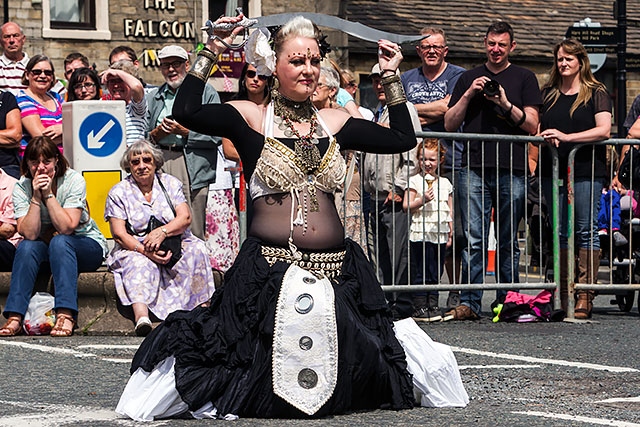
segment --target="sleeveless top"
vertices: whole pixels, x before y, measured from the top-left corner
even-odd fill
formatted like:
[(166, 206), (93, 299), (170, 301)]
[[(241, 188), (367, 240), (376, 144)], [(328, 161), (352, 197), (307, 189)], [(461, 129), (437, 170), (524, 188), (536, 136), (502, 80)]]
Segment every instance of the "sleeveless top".
[(292, 149), (273, 137), (274, 115), (273, 102), (266, 108), (264, 130), (265, 139), (262, 151), (250, 180), (249, 189), (252, 200), (265, 195), (275, 194), (290, 193), (292, 197), (291, 218), (291, 225), (289, 243), (292, 252), (296, 252), (292, 242), (293, 226), (303, 226), (305, 232), (307, 225), (307, 212), (313, 209), (314, 202), (317, 189), (332, 194), (343, 185), (346, 174), (346, 163), (340, 152), (340, 146), (318, 114), (317, 118), (318, 122), (329, 138), (329, 147), (323, 156), (319, 167), (311, 173), (307, 174), (304, 167)]

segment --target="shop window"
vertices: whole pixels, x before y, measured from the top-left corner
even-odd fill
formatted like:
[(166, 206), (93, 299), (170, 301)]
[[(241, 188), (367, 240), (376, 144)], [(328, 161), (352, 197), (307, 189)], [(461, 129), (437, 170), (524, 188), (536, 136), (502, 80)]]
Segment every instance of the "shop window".
[(97, 40), (110, 40), (111, 36), (108, 24), (109, 8), (109, 4), (108, 0), (42, 0), (43, 22), (43, 37), (48, 38), (63, 38)]

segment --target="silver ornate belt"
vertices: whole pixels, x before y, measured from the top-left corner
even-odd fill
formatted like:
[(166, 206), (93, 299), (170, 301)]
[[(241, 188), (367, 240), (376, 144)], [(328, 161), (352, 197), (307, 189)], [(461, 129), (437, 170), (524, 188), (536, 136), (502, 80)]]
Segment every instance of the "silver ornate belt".
[(346, 251), (344, 250), (328, 252), (304, 252), (300, 251), (301, 256), (299, 258), (294, 256), (292, 252), (287, 248), (267, 246), (262, 246), (261, 252), (271, 267), (278, 261), (280, 261), (296, 265), (305, 270), (310, 271), (317, 276), (321, 278), (326, 277), (330, 279), (336, 279), (341, 272), (342, 266)]

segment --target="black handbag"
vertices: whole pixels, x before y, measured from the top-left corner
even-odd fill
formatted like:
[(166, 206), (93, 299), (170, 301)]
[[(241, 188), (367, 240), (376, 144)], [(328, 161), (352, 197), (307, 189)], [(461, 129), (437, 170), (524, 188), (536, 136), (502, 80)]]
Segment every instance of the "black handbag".
[[(178, 261), (182, 255), (181, 245), (182, 235), (172, 236), (166, 237), (160, 245), (158, 250), (165, 251), (171, 251), (172, 255), (169, 261), (165, 266), (171, 269)], [(142, 237), (145, 236), (155, 229), (167, 225), (159, 220), (153, 215), (149, 218), (149, 222), (146, 229), (142, 232), (136, 232), (130, 224), (129, 221), (126, 221), (126, 230), (128, 234)], [(156, 176), (158, 182), (175, 217), (176, 217), (176, 211), (162, 182), (158, 174)]]

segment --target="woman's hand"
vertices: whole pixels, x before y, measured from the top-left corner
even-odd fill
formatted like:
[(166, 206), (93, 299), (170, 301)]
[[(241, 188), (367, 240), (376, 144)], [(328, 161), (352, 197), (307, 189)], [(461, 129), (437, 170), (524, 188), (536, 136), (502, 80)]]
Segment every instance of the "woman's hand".
[(381, 77), (384, 77), (385, 71), (387, 70), (395, 72), (398, 68), (403, 59), (401, 47), (397, 44), (386, 40), (378, 40), (378, 61), (381, 72)]
[(162, 227), (158, 227), (151, 231), (144, 239), (142, 243), (146, 251), (151, 253), (158, 251), (160, 246), (166, 237), (165, 233), (162, 231)]
[(147, 257), (157, 264), (162, 265), (166, 265), (170, 260), (172, 255), (172, 251), (160, 251), (150, 252), (144, 251), (146, 252), (143, 252)]
[(47, 196), (52, 193), (52, 183), (53, 179), (46, 174), (38, 174), (32, 179), (33, 199), (39, 202)]
[(556, 129), (546, 129), (540, 133), (540, 136), (544, 138), (546, 142), (552, 144), (557, 148), (561, 143), (568, 142), (568, 135)]
[[(223, 53), (227, 48), (221, 40), (230, 45), (238, 34), (244, 31), (244, 27), (238, 26), (230, 30), (214, 30), (212, 35), (210, 33), (206, 43), (206, 48), (217, 54)], [(222, 16), (214, 21), (214, 25), (226, 23), (236, 23), (244, 19), (244, 15), (241, 14), (235, 17), (230, 17)]]
[(58, 125), (53, 125), (46, 128), (42, 131), (43, 136), (46, 136), (54, 140), (61, 137), (62, 135), (62, 128), (63, 130), (62, 124), (56, 124)]

